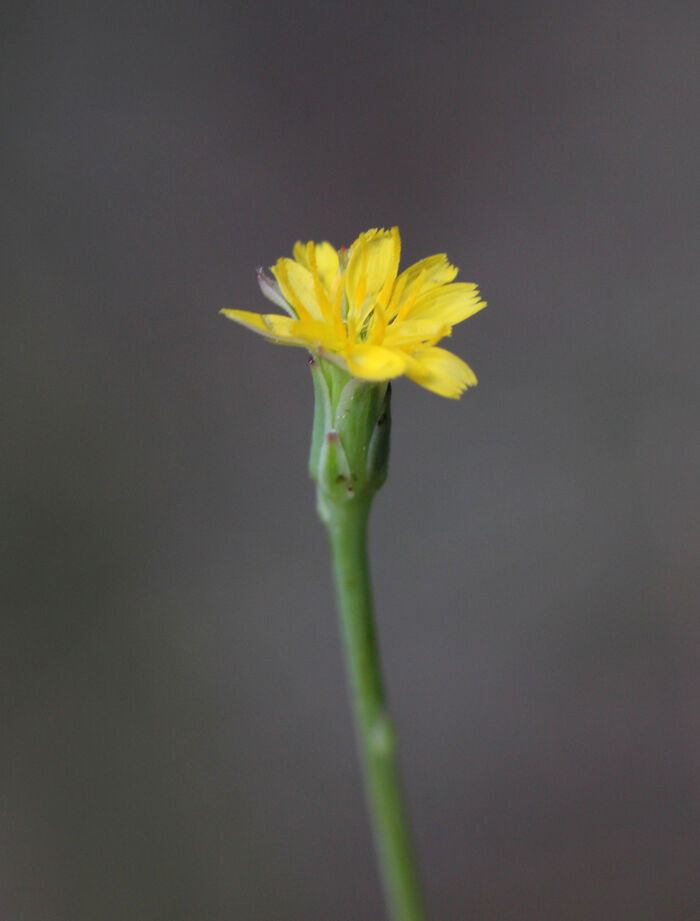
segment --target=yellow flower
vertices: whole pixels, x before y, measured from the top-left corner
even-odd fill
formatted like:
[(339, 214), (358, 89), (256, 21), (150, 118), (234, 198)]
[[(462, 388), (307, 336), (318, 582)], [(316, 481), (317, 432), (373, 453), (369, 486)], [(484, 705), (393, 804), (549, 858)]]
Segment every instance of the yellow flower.
[(396, 226), (389, 231), (373, 229), (361, 234), (348, 250), (337, 251), (330, 243), (296, 242), (293, 259), (280, 258), (272, 269), (276, 282), (259, 271), (258, 276), (263, 294), (288, 312), (289, 316), (223, 309), (222, 313), (274, 342), (303, 347), (349, 371), (355, 377), (372, 381), (383, 381), (403, 375), (442, 396), (455, 398), (478, 381), (469, 366), (454, 354), (435, 345), (451, 333), (452, 327), (484, 307), (475, 284), (453, 283), (458, 271), (443, 253), (426, 258), (398, 274), (401, 242)]

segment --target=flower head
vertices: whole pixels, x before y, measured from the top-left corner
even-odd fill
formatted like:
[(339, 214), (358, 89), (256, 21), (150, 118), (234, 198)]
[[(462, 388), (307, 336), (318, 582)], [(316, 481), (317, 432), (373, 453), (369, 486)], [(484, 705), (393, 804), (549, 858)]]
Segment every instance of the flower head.
[(454, 354), (435, 345), (451, 333), (452, 327), (484, 307), (475, 284), (454, 283), (458, 271), (442, 253), (422, 260), (398, 274), (401, 242), (396, 226), (389, 231), (372, 229), (361, 234), (348, 250), (337, 250), (329, 243), (295, 243), (292, 259), (281, 257), (272, 269), (274, 280), (259, 270), (258, 277), (263, 294), (288, 312), (288, 316), (224, 309), (222, 313), (276, 343), (303, 347), (349, 371), (355, 377), (370, 381), (385, 381), (402, 375), (443, 396), (455, 398), (478, 381), (469, 366)]

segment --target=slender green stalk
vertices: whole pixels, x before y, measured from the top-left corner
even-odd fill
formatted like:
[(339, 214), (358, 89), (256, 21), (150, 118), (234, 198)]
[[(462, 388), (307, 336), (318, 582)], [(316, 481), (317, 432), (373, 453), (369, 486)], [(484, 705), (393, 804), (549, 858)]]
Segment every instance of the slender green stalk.
[(326, 503), (325, 520), (329, 536), (345, 653), (358, 742), (365, 780), (366, 792), (386, 898), (393, 921), (421, 921), (425, 918), (398, 770), (396, 735), (388, 713), (373, 614), (372, 596), (367, 551), (367, 526), (371, 497), (362, 495), (349, 502)]

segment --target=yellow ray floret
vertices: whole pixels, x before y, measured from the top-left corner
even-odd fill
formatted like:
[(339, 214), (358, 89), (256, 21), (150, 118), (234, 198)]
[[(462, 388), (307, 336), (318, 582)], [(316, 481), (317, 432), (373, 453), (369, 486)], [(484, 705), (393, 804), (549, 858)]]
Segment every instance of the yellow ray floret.
[(294, 259), (280, 258), (272, 270), (276, 282), (266, 277), (260, 284), (264, 294), (277, 303), (289, 306), (290, 316), (226, 309), (221, 313), (276, 343), (303, 347), (344, 367), (355, 377), (373, 381), (383, 381), (403, 375), (441, 396), (455, 398), (478, 381), (469, 366), (454, 354), (436, 346), (439, 340), (451, 334), (452, 327), (484, 307), (475, 284), (453, 283), (458, 271), (443, 253), (428, 257), (398, 274), (401, 244), (398, 228), (387, 230), (372, 229), (361, 234), (348, 250), (337, 251), (330, 243), (298, 242), (293, 249)]

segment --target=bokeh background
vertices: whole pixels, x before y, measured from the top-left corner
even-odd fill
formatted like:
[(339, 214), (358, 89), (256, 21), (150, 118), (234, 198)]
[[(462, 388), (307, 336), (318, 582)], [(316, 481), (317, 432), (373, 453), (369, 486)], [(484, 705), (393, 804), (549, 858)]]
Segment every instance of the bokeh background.
[(3, 358), (0, 902), (7, 921), (369, 921), (383, 916), (351, 732), (325, 543), (306, 470), (312, 403), (304, 352), (272, 347), (217, 315), (222, 306), (265, 309), (253, 271), (287, 253), (297, 238), (347, 243), (368, 226), (401, 226), (405, 263), (444, 250), (489, 301), (489, 308), (456, 329), (451, 347), (473, 365), (481, 384), (455, 404), (401, 380), (395, 387), (392, 475), (375, 503), (372, 538), (380, 634), (431, 919), (688, 921), (700, 902), (700, 753), (697, 314), (698, 16), (694, 4), (635, 2), (240, 3), (30, 2), (2, 12)]

